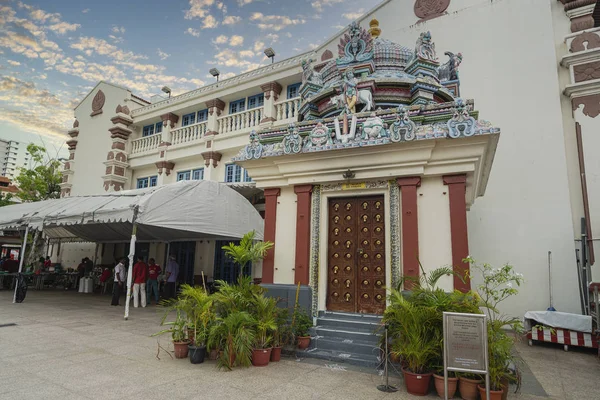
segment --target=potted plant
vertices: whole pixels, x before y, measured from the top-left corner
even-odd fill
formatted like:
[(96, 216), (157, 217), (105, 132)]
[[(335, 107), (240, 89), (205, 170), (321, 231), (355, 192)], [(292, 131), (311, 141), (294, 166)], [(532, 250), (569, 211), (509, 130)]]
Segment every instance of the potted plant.
[(275, 362), (280, 361), (282, 348), (289, 340), (289, 338), (291, 331), (290, 327), (288, 323), (288, 308), (278, 308), (275, 313), (276, 329), (273, 334), (273, 348), (272, 348), (270, 361)]
[(293, 316), (292, 325), (292, 329), (297, 341), (297, 347), (300, 349), (305, 349), (309, 347), (311, 339), (310, 335), (309, 330), (313, 325), (312, 320), (307, 313), (297, 307)]
[[(514, 271), (514, 266), (506, 264), (499, 268), (494, 268), (488, 264), (478, 265), (475, 260), (469, 257), (462, 261), (471, 263), (471, 271), (477, 271), (481, 274), (482, 282), (477, 288), (481, 301), (482, 308), (487, 315), (488, 347), (490, 391), (490, 400), (500, 400), (507, 395), (509, 382), (519, 382), (519, 373), (518, 368), (514, 374), (508, 369), (511, 364), (517, 366), (520, 360), (513, 354), (512, 350), (514, 343), (514, 339), (508, 335), (507, 329), (511, 329), (519, 335), (524, 330), (521, 321), (516, 318), (508, 318), (502, 315), (498, 308), (499, 304), (508, 298), (518, 293), (517, 287), (523, 282), (523, 275)], [(479, 391), (482, 399), (486, 399), (486, 387), (480, 384)]]
[(480, 375), (475, 374), (463, 373), (458, 374), (459, 378), (459, 384), (458, 389), (460, 393), (462, 400), (478, 400), (478, 386), (482, 383), (482, 379)]
[(277, 303), (277, 299), (259, 296), (253, 300), (254, 328), (256, 333), (254, 347), (252, 351), (252, 364), (255, 366), (264, 366), (268, 365), (271, 355), (272, 350), (271, 345), (273, 338), (272, 334), (277, 328), (276, 315)]
[(188, 355), (188, 348), (189, 340), (187, 339), (185, 330), (186, 328), (186, 321), (181, 308), (177, 305), (175, 305), (176, 317), (175, 321), (169, 322), (164, 322), (169, 312), (165, 313), (165, 317), (161, 323), (162, 326), (170, 326), (170, 328), (160, 331), (150, 336), (158, 336), (167, 333), (171, 333), (172, 339), (174, 346), (174, 353), (176, 358), (186, 358)]
[(180, 299), (186, 311), (188, 322), (188, 335), (190, 339), (190, 343), (188, 347), (190, 352), (190, 362), (194, 364), (203, 363), (206, 353), (206, 345), (209, 329), (216, 317), (214, 313), (212, 298), (200, 287), (194, 287), (186, 284), (182, 286)]
[(210, 348), (217, 348), (221, 349), (217, 364), (219, 368), (226, 368), (230, 371), (235, 365), (244, 366), (250, 366), (251, 360), (252, 348), (255, 340), (254, 321), (253, 317), (246, 311), (237, 311), (231, 313), (225, 317), (218, 317), (214, 324), (211, 328), (209, 334), (208, 343)]
[[(440, 398), (445, 398), (445, 387), (443, 367), (441, 368), (438, 367), (434, 375), (434, 382), (437, 393)], [(459, 379), (454, 372), (448, 370), (448, 398), (453, 398), (456, 392), (458, 384)]]

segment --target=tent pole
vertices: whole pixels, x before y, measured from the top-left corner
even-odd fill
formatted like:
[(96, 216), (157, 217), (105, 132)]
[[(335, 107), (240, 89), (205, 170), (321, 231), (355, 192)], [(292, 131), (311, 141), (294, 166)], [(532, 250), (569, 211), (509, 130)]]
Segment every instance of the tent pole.
[(132, 286), (133, 266), (136, 239), (137, 225), (135, 222), (133, 225), (129, 254), (128, 256), (129, 260), (129, 270), (127, 276), (127, 283), (125, 311), (124, 319), (127, 320), (129, 316), (129, 311), (131, 295)]
[(17, 290), (19, 286), (18, 284), (19, 282), (19, 276), (22, 272), (23, 265), (25, 252), (26, 251), (27, 239), (29, 231), (29, 225), (27, 225), (26, 228), (23, 242), (21, 250), (19, 257), (20, 258), (19, 263), (19, 268), (18, 272), (19, 274), (17, 277), (17, 281), (15, 285), (15, 289), (13, 299), (13, 303), (16, 303), (16, 298)]
[(96, 242), (96, 246), (95, 249), (93, 263), (95, 267), (97, 263), (97, 262), (99, 243), (100, 242)]

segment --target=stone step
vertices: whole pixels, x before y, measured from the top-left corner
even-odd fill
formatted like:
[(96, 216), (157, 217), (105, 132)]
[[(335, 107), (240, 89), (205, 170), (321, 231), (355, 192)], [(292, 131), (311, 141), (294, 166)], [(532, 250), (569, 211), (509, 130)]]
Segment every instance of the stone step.
[(341, 330), (353, 332), (375, 333), (379, 333), (381, 325), (376, 321), (368, 321), (350, 320), (330, 317), (321, 317), (317, 318), (317, 327)]
[(380, 335), (368, 331), (362, 332), (362, 331), (338, 329), (326, 327), (317, 326), (312, 329), (311, 336), (315, 337), (324, 337), (330, 339), (337, 339), (341, 341), (348, 340), (362, 342), (366, 344), (370, 344), (377, 345), (380, 339)]
[(374, 369), (379, 367), (380, 362), (378, 357), (331, 350), (323, 350), (315, 348), (309, 348), (305, 350), (296, 350), (296, 356), (300, 358), (306, 357), (307, 358), (314, 358), (329, 361), (333, 363), (332, 368), (343, 368), (343, 364), (349, 364)]
[(377, 357), (379, 354), (379, 347), (377, 343), (359, 340), (349, 339), (343, 339), (327, 337), (321, 337), (317, 336), (311, 340), (311, 347), (317, 348), (318, 350), (335, 351), (343, 353), (350, 353), (358, 355), (371, 356)]
[(382, 315), (368, 314), (352, 313), (342, 312), (324, 311), (320, 311), (318, 317), (322, 318), (352, 321), (357, 321), (370, 322), (381, 323)]

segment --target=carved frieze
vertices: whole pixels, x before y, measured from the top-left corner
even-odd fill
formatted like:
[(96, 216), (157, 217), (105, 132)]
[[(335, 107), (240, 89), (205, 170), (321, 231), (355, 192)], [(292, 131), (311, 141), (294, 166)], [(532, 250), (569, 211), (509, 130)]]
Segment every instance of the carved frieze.
[(600, 61), (595, 61), (597, 62), (593, 62), (574, 66), (573, 69), (574, 75), (574, 79), (576, 83), (590, 80), (599, 79), (600, 77)]
[(584, 115), (593, 118), (597, 117), (600, 113), (600, 93), (595, 95), (591, 95), (579, 97), (572, 99), (572, 105), (573, 111), (577, 110), (582, 104), (584, 106), (582, 111)]
[(588, 50), (600, 47), (600, 37), (597, 33), (593, 32), (583, 32), (574, 38), (570, 46), (570, 52), (576, 52)]
[(102, 113), (102, 109), (104, 105), (106, 100), (105, 95), (102, 90), (99, 90), (94, 97), (92, 101), (92, 113), (89, 115), (92, 116), (98, 115)]
[(414, 8), (415, 15), (423, 21), (435, 18), (443, 15), (446, 11), (450, 4), (450, 0), (416, 0)]

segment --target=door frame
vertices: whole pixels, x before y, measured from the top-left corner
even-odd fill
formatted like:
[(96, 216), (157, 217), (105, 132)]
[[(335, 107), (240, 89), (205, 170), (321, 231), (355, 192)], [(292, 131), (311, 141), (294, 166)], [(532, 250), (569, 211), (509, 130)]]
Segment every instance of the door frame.
[[(328, 266), (329, 217), (328, 214), (329, 210), (328, 205), (329, 199), (338, 198), (357, 197), (357, 198), (376, 195), (383, 196), (384, 200), (385, 218), (385, 267), (386, 287), (390, 286), (392, 281), (391, 266), (391, 223), (390, 200), (390, 190), (387, 188), (331, 191), (326, 191), (321, 193), (320, 204), (319, 248), (318, 293), (318, 301), (317, 305), (319, 311), (327, 310), (326, 306), (328, 275), (329, 271)], [(387, 295), (386, 297), (386, 306), (387, 304)]]

